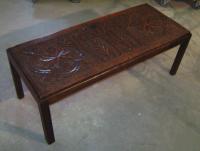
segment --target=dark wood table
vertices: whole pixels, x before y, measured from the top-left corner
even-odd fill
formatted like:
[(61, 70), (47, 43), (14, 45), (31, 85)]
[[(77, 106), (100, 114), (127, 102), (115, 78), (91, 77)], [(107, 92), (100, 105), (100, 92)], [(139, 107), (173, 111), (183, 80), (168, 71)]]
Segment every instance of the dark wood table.
[(24, 43), (8, 49), (7, 52), (18, 98), (23, 98), (24, 96), (21, 80), (22, 79), (25, 83), (38, 104), (46, 141), (50, 144), (55, 141), (51, 117), (49, 106), (54, 103), (60, 100), (64, 97), (99, 80), (122, 70), (130, 66), (145, 60), (163, 52), (175, 46), (180, 45), (179, 49), (170, 72), (171, 75), (177, 74), (176, 73), (191, 37), (191, 33), (183, 27), (171, 19), (167, 17), (149, 5), (145, 4), (139, 6), (133, 7), (120, 12), (105, 16), (61, 31), (49, 36)]

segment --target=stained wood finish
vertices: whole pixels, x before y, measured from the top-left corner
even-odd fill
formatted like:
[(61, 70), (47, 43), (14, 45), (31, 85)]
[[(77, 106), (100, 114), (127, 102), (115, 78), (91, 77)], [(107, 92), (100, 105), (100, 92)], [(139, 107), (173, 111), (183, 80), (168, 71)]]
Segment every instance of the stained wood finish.
[(177, 54), (172, 67), (170, 71), (171, 76), (172, 75), (175, 75), (177, 71), (182, 59), (184, 55), (190, 40), (191, 36), (189, 36), (188, 39), (187, 39), (181, 43), (180, 47)]
[[(9, 59), (12, 65), (26, 84), (39, 105), (46, 138), (49, 144), (54, 141), (53, 130), (49, 124), (52, 125), (48, 105), (54, 103), (64, 97), (94, 82), (134, 64), (138, 63), (180, 44), (181, 45), (170, 73), (175, 74), (177, 70), (190, 39), (191, 33), (186, 29), (147, 4), (133, 7), (123, 11), (102, 17), (96, 19), (61, 31), (49, 36), (38, 39), (18, 45), (7, 50)], [(44, 102), (46, 107), (40, 107)], [(18, 75), (17, 74), (13, 74), (14, 77)]]
[(50, 110), (48, 102), (41, 102), (43, 103), (39, 103), (38, 105), (40, 113), (42, 124), (44, 132), (45, 138), (48, 144), (50, 144), (54, 142), (55, 142), (55, 138), (54, 135), (52, 122), (51, 117)]
[(12, 75), (14, 84), (15, 86), (16, 93), (18, 98), (21, 99), (24, 97), (24, 93), (21, 80), (19, 75), (11, 63), (9, 62)]

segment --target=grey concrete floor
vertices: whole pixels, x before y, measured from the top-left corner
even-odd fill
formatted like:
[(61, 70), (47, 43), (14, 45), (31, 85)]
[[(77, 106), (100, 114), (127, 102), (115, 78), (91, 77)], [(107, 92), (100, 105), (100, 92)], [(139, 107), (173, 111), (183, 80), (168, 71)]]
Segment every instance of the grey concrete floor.
[[(200, 151), (200, 53), (199, 49), (200, 45), (200, 11), (191, 9), (186, 3), (173, 1), (165, 8), (161, 7), (152, 0), (84, 0), (79, 4), (70, 2), (66, 0), (40, 0), (37, 4), (33, 5), (29, 0), (1, 0), (0, 3), (0, 151), (7, 151), (11, 150), (20, 151), (41, 151), (104, 151)], [(146, 2), (147, 2), (192, 31), (193, 36), (180, 68), (176, 76), (170, 76), (168, 73), (176, 53), (177, 47), (149, 60), (95, 84), (75, 94), (68, 97), (62, 101), (51, 106), (52, 118), (55, 132), (56, 142), (50, 146), (44, 141), (41, 123), (37, 106), (27, 88), (25, 98), (21, 100), (17, 99), (15, 93), (6, 55), (6, 48), (10, 47), (23, 42), (52, 33), (71, 26), (97, 17)]]

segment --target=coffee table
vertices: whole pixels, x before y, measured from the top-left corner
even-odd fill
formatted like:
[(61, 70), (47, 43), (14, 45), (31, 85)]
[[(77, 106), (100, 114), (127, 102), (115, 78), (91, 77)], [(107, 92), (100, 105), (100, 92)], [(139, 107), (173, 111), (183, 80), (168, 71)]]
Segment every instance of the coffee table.
[(170, 72), (171, 75), (175, 75), (177, 71), (181, 61), (191, 37), (191, 33), (186, 29), (174, 21), (147, 4), (145, 4), (134, 7), (81, 24), (61, 31), (46, 37), (41, 38), (18, 45), (7, 50), (8, 57), (15, 86), (17, 95), (19, 99), (23, 98), (24, 96), (21, 80), (22, 79), (25, 83), (38, 104), (44, 132), (47, 143), (50, 144), (55, 141), (51, 117), (49, 106), (70, 94), (75, 92), (85, 87), (106, 77), (122, 70), (137, 63), (144, 61), (173, 47), (180, 45), (180, 47), (176, 56)]

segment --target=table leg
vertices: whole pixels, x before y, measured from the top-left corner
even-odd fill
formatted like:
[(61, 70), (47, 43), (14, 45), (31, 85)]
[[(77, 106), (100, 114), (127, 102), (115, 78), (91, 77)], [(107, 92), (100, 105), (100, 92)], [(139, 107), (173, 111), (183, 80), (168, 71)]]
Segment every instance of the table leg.
[(45, 102), (41, 102), (43, 103), (38, 104), (39, 109), (42, 122), (42, 124), (44, 132), (45, 138), (48, 144), (53, 144), (51, 143), (55, 142), (53, 127), (51, 117), (51, 115), (48, 102), (47, 103)]
[(190, 40), (191, 36), (190, 35), (187, 39), (182, 42), (179, 49), (173, 64), (171, 68), (170, 73), (171, 75), (175, 75), (178, 69), (182, 59), (184, 55)]
[(16, 91), (17, 97), (20, 99), (24, 97), (24, 93), (21, 80), (19, 75), (14, 67), (10, 61), (9, 62), (11, 71), (14, 83)]

